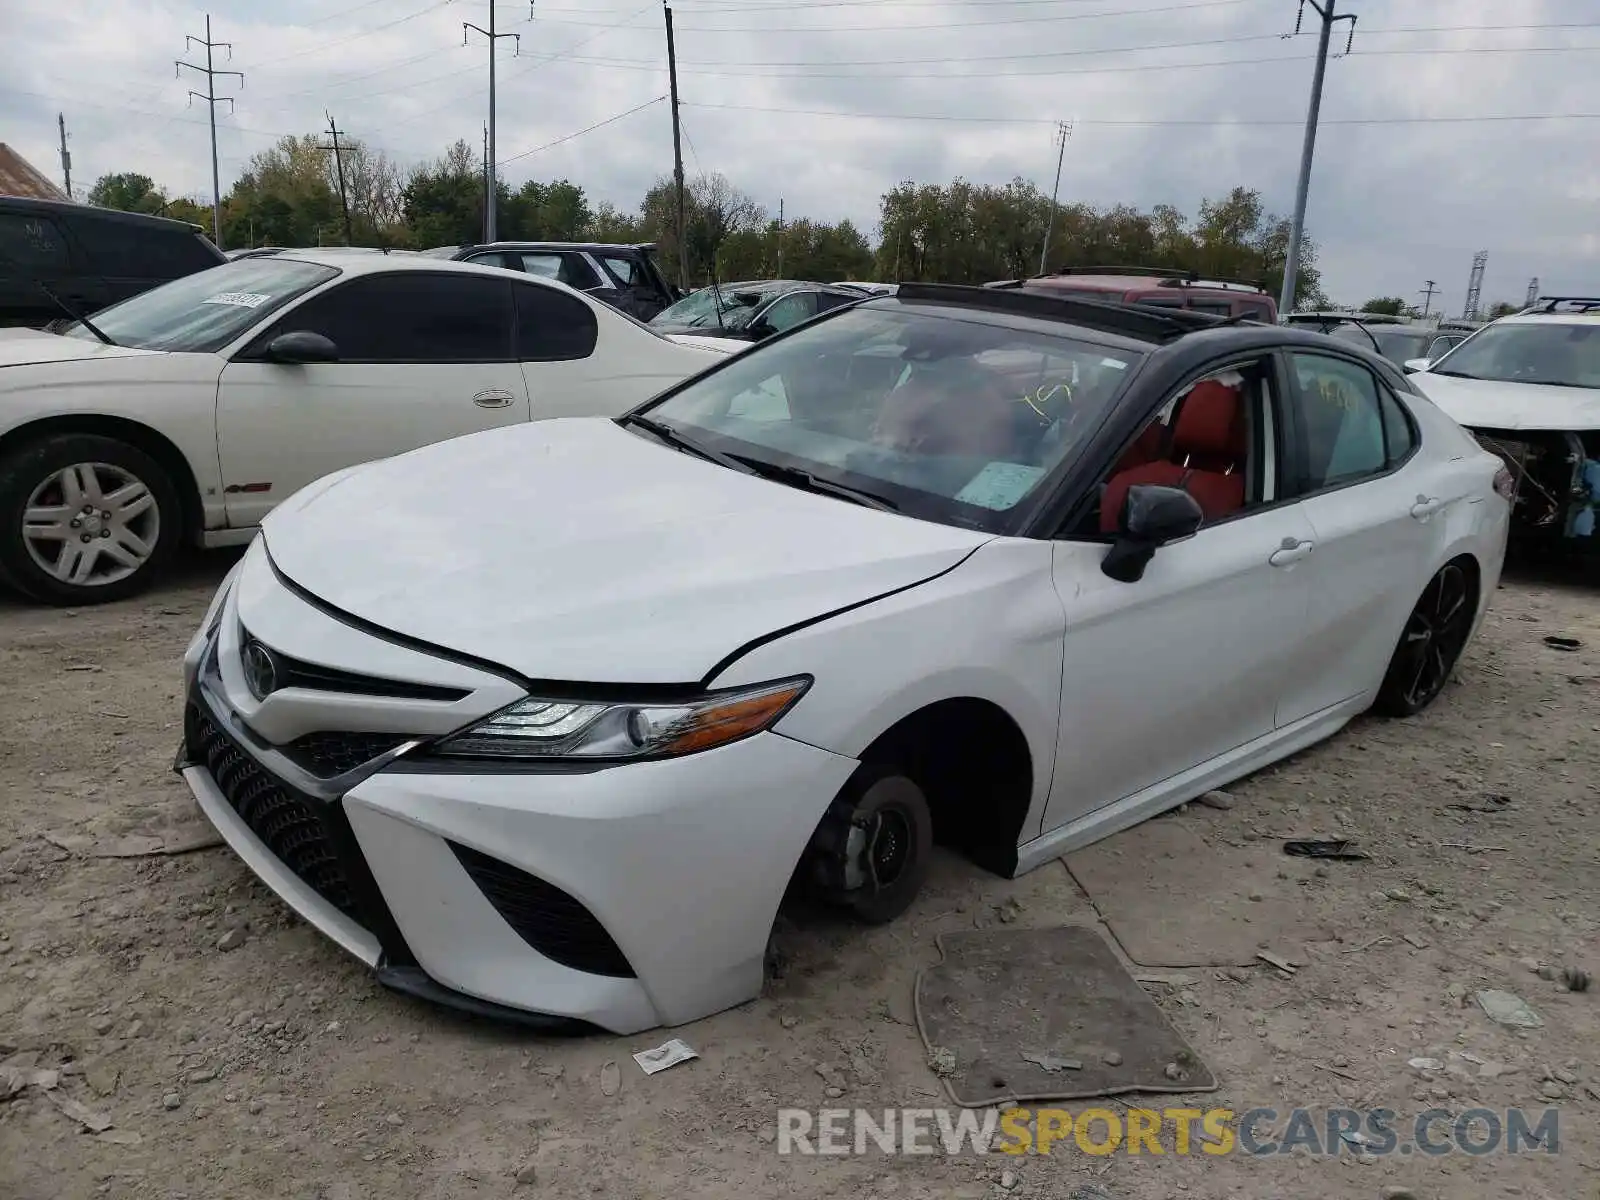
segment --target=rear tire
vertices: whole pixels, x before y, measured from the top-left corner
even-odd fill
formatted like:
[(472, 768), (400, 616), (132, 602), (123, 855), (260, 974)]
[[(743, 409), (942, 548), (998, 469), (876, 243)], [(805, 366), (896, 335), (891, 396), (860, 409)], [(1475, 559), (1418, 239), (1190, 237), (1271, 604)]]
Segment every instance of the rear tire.
[(35, 601), (58, 606), (87, 606), (124, 599), (147, 588), (176, 552), (183, 520), (178, 493), (167, 472), (145, 452), (125, 442), (96, 434), (69, 433), (49, 436), (23, 446), (0, 461), (0, 577)]
[(1372, 710), (1383, 717), (1404, 718), (1417, 715), (1435, 701), (1448, 683), (1470, 635), (1476, 611), (1476, 591), (1465, 567), (1457, 560), (1444, 565), (1428, 583), (1405, 625)]

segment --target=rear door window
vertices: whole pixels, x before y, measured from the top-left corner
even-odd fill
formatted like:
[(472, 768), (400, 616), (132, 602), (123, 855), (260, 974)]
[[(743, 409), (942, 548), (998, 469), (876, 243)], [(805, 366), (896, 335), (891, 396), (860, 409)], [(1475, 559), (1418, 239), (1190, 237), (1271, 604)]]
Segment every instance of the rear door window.
[(196, 235), (188, 231), (143, 227), (134, 223), (74, 214), (67, 221), (84, 253), (90, 271), (108, 277), (165, 280), (178, 278), (220, 264)]
[(567, 361), (586, 358), (594, 352), (598, 337), (598, 321), (588, 303), (558, 289), (537, 284), (519, 284), (513, 290), (516, 306), (516, 357), (523, 362)]
[(523, 252), (518, 255), (523, 270), (529, 274), (558, 281), (581, 291), (604, 286), (604, 282), (581, 254), (549, 252)]

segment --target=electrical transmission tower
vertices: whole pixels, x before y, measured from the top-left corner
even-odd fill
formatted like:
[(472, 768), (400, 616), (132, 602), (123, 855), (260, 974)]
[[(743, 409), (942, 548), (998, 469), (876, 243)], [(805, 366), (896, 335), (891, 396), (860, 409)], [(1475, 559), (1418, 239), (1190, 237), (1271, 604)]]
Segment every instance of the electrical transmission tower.
[(1488, 251), (1482, 250), (1474, 253), (1463, 315), (1464, 320), (1476, 320), (1479, 316), (1482, 286)]
[(244, 82), (243, 74), (236, 71), (221, 71), (214, 69), (213, 52), (215, 48), (225, 48), (231, 61), (232, 43), (213, 41), (211, 37), (211, 21), (209, 13), (206, 17), (206, 34), (204, 40), (190, 35), (186, 37), (186, 53), (194, 43), (203, 46), (206, 51), (206, 65), (202, 67), (182, 60), (175, 60), (175, 76), (181, 78), (181, 69), (186, 68), (207, 76), (207, 91), (204, 95), (191, 90), (189, 94), (191, 106), (195, 98), (208, 103), (213, 181), (213, 240), (219, 249), (223, 248), (220, 221), (220, 182), (217, 151), (215, 105), (223, 100), (230, 104), (230, 114), (234, 108), (234, 99), (229, 96), (218, 97), (215, 92), (215, 80), (218, 75), (237, 77), (241, 88)]
[(1047, 271), (1047, 260), (1056, 215), (1058, 194), (1065, 149), (1073, 130), (1073, 122), (1066, 121), (1057, 123), (1055, 139), (1058, 144), (1058, 161), (1051, 201), (1051, 207), (1043, 245), (1041, 251), (1039, 274), (1044, 275)]
[(1539, 280), (1537, 276), (1530, 279), (1525, 299), (1525, 307), (1533, 307), (1537, 301), (1539, 289)]
[(1425, 299), (1422, 317), (1426, 318), (1429, 314), (1431, 306), (1431, 299), (1437, 290), (1436, 281), (1430, 280), (1426, 280), (1426, 288), (1421, 290)]
[(1301, 0), (1294, 33), (1285, 37), (1299, 35), (1305, 6), (1308, 2), (1320, 19), (1318, 49), (1313, 73), (1312, 90), (1306, 121), (1295, 203), (1279, 305), (1280, 312), (1286, 314), (1291, 311), (1296, 288), (1311, 170), (1326, 64), (1333, 25), (1338, 21), (1350, 21), (1350, 26), (1345, 55), (1350, 53), (1357, 17), (1353, 14), (1335, 15), (1335, 0)]
[[(477, 31), (486, 38), (489, 50), (489, 106), (487, 130), (487, 162), (486, 177), (487, 187), (484, 240), (492, 244), (496, 239), (497, 193), (495, 156), (496, 148), (496, 56), (498, 39), (511, 38), (516, 42), (516, 53), (520, 56), (520, 34), (496, 32), (495, 6), (492, 0), (489, 5), (488, 28), (483, 28), (469, 22), (463, 22), (463, 45), (468, 45), (469, 31)], [(533, 5), (530, 0), (530, 18)]]
[(346, 245), (353, 245), (353, 235), (342, 162), (342, 152), (344, 148), (339, 144), (339, 137), (345, 132), (338, 129), (332, 115), (324, 110), (328, 120), (328, 130), (331, 140), (331, 145), (319, 146), (320, 150), (333, 153), (334, 157), (345, 233)]

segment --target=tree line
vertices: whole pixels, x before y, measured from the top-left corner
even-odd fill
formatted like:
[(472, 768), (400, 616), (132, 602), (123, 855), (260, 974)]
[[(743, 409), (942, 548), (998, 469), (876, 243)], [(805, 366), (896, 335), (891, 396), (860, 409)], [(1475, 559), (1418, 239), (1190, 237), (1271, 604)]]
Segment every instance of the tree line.
[[(663, 174), (631, 211), (589, 197), (581, 185), (565, 179), (496, 185), (496, 224), (500, 239), (656, 243), (664, 272), (695, 287), (711, 281), (785, 277), (819, 280), (872, 279), (977, 283), (1036, 274), (1048, 231), (1048, 269), (1102, 265), (1151, 265), (1214, 277), (1256, 281), (1276, 297), (1281, 287), (1289, 234), (1289, 219), (1266, 211), (1260, 192), (1238, 186), (1222, 197), (1203, 199), (1194, 217), (1167, 203), (1146, 211), (1122, 204), (1103, 209), (1080, 203), (1055, 204), (1028, 179), (993, 186), (958, 178), (947, 184), (901, 183), (880, 196), (875, 239), (848, 220), (830, 223), (802, 217), (783, 221), (719, 173), (686, 180), (683, 238), (679, 241), (674, 183)], [(351, 241), (359, 245), (418, 248), (474, 242), (482, 237), (486, 177), (478, 153), (461, 139), (435, 159), (406, 168), (358, 140), (341, 145)], [(251, 159), (222, 202), (221, 225), (226, 246), (342, 244), (346, 239), (336, 164), (317, 134), (283, 138)], [(211, 206), (169, 194), (145, 174), (119, 173), (101, 177), (89, 192), (89, 203), (131, 211), (157, 212), (211, 228)], [(1325, 307), (1314, 243), (1304, 240), (1296, 299), (1299, 307)]]

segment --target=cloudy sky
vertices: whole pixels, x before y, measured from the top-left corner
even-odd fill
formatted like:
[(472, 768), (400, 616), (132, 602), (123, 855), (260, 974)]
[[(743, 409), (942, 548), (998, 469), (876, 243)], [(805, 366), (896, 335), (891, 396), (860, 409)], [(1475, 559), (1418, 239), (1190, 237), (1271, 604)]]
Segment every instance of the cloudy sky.
[[(773, 210), (831, 220), (847, 216), (875, 235), (879, 194), (898, 180), (1003, 182), (1020, 173), (1049, 190), (1055, 170), (1054, 121), (1073, 121), (1061, 183), (1062, 201), (1176, 205), (1187, 211), (1238, 184), (1260, 189), (1272, 210), (1290, 210), (1315, 47), (1313, 11), (1295, 38), (1296, 0), (679, 0), (674, 6), (687, 171), (720, 171)], [(1352, 54), (1330, 61), (1308, 215), (1330, 295), (1348, 303), (1383, 293), (1414, 297), (1435, 279), (1447, 309), (1460, 312), (1474, 250), (1489, 251), (1484, 300), (1520, 299), (1533, 275), (1545, 292), (1600, 290), (1600, 0), (1337, 0), (1359, 16)], [(489, 0), (213, 0), (212, 38), (234, 43), (217, 90), (237, 95), (236, 112), (218, 106), (222, 188), (280, 134), (313, 131), (331, 109), (341, 128), (407, 164), (435, 156), (456, 137), (478, 146), (487, 112), (487, 49), (478, 34), (464, 47), (462, 22), (489, 25)], [(210, 198), (205, 106), (187, 106), (202, 77), (173, 78), (188, 34), (204, 35), (205, 11), (171, 0), (0, 0), (0, 136), (47, 174), (59, 175), (55, 114), (65, 112), (78, 188), (105, 172), (141, 170), (173, 192)], [(507, 181), (568, 177), (626, 209), (673, 163), (665, 43), (660, 0), (542, 0), (496, 4), (501, 39), (497, 159)]]

